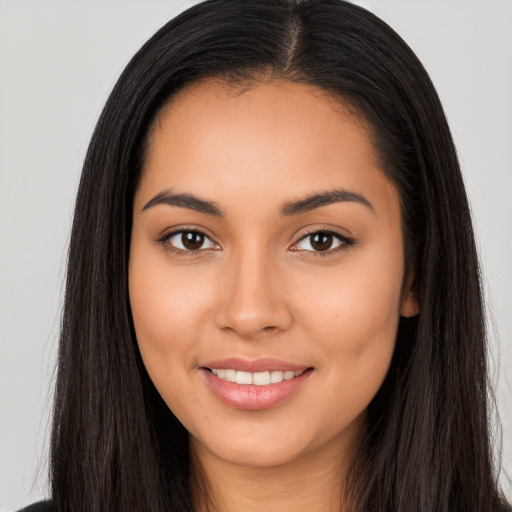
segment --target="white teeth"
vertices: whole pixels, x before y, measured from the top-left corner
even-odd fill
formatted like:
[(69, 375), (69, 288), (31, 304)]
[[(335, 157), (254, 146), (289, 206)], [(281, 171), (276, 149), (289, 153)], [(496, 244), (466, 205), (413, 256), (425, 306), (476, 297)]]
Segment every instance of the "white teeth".
[(270, 375), (271, 384), (272, 383), (277, 383), (281, 382), (284, 378), (284, 375), (282, 371), (272, 371)]
[(253, 374), (253, 384), (263, 386), (261, 385), (266, 385), (270, 384), (271, 380), (270, 379), (270, 373), (267, 371), (263, 372), (258, 372)]
[(233, 369), (211, 369), (211, 372), (220, 379), (230, 382), (235, 382), (238, 384), (252, 384), (262, 386), (281, 382), (284, 380), (290, 380), (302, 374), (304, 370), (296, 371), (298, 372), (290, 371), (278, 371), (251, 372), (237, 371)]
[(236, 371), (232, 369), (226, 369), (225, 372), (225, 380), (231, 382), (236, 382)]
[(252, 384), (253, 380), (253, 374), (249, 372), (237, 371), (236, 374), (235, 382), (238, 384)]

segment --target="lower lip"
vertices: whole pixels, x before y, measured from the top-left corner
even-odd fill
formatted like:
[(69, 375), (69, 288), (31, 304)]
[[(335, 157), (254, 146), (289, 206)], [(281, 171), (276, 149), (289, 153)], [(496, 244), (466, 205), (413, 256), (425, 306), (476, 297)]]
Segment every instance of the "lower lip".
[(244, 385), (226, 381), (221, 379), (214, 375), (208, 370), (201, 369), (211, 390), (220, 400), (229, 406), (237, 409), (257, 411), (267, 409), (275, 406), (279, 404), (296, 393), (312, 373), (311, 369), (306, 370), (300, 375), (289, 380), (263, 386), (253, 385)]

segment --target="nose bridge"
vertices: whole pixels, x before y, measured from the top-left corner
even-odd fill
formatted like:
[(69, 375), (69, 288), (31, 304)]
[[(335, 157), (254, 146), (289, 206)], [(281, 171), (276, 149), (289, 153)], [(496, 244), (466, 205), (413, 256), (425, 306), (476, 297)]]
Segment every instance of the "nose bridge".
[(281, 293), (277, 276), (278, 271), (277, 262), (268, 247), (263, 247), (252, 240), (235, 250), (226, 263), (225, 277), (223, 281), (224, 293), (217, 312), (217, 323), (219, 327), (237, 332), (241, 337), (251, 337), (264, 332), (275, 331), (287, 328), (291, 320), (291, 315), (286, 303), (286, 294)]

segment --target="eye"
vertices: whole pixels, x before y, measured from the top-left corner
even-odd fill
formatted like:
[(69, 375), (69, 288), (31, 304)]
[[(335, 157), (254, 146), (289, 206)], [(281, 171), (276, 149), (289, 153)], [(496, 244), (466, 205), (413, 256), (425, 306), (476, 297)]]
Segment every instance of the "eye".
[(193, 230), (181, 230), (172, 233), (159, 241), (169, 246), (174, 250), (178, 252), (195, 252), (207, 249), (217, 249), (218, 245), (202, 232)]
[(316, 231), (318, 232), (311, 233), (301, 238), (298, 243), (294, 245), (293, 250), (301, 251), (322, 252), (334, 252), (338, 249), (341, 249), (354, 243), (352, 240), (340, 234), (327, 231)]

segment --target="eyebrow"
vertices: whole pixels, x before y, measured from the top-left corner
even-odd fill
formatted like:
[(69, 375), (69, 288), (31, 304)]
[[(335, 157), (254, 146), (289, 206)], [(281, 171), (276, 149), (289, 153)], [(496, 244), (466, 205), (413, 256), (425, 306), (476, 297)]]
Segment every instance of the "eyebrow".
[(222, 211), (216, 204), (216, 203), (201, 199), (191, 194), (184, 193), (178, 194), (174, 194), (169, 190), (164, 190), (156, 195), (143, 207), (142, 212), (158, 205), (164, 205), (177, 206), (186, 208), (213, 216), (220, 217), (222, 216)]
[(342, 189), (335, 189), (310, 196), (298, 201), (286, 203), (280, 210), (281, 215), (286, 216), (301, 214), (323, 206), (341, 202), (355, 202), (363, 205), (373, 211), (373, 206), (365, 197), (359, 194)]
[[(323, 206), (341, 202), (355, 202), (363, 205), (373, 211), (373, 206), (365, 197), (359, 194), (341, 189), (335, 189), (328, 191), (312, 195), (300, 200), (285, 203), (280, 210), (281, 216), (291, 216), (301, 214)], [(223, 217), (223, 212), (216, 203), (199, 198), (193, 194), (183, 193), (174, 194), (168, 189), (161, 192), (156, 195), (146, 203), (142, 210), (143, 211), (158, 205), (166, 205), (183, 207), (209, 215), (219, 217)]]

